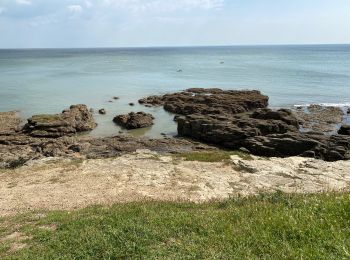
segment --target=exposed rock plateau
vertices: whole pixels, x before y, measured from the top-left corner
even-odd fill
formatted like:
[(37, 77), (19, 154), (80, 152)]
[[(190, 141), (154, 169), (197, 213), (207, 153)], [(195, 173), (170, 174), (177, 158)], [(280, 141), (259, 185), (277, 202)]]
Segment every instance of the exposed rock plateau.
[[(176, 117), (178, 124), (178, 136), (188, 137), (230, 149), (245, 148), (255, 155), (284, 157), (293, 156), (301, 156), (312, 157), (329, 161), (344, 160), (350, 159), (350, 136), (338, 135), (326, 135), (322, 130), (329, 131), (328, 125), (341, 122), (343, 114), (340, 109), (332, 108), (325, 109), (315, 106), (309, 108), (308, 114), (282, 109), (275, 111), (268, 109), (268, 98), (257, 91), (225, 91), (218, 89), (189, 89), (183, 92), (158, 96), (154, 96), (138, 101), (142, 104), (150, 104), (158, 106), (164, 106), (165, 110), (181, 115)], [(312, 130), (305, 133), (300, 131), (300, 124), (308, 127)], [(311, 117), (313, 113), (317, 118)]]
[(278, 191), (289, 193), (313, 193), (335, 191), (350, 191), (350, 176), (348, 172), (350, 161), (328, 162), (313, 159), (297, 157), (285, 158), (254, 158), (246, 160), (234, 155), (229, 161), (212, 163), (182, 160), (179, 156), (173, 156), (142, 150), (135, 153), (126, 154), (116, 158), (84, 160), (73, 160), (50, 158), (29, 163), (25, 166), (14, 170), (0, 170), (0, 217), (29, 211), (46, 210), (72, 210), (93, 205), (108, 205), (114, 203), (151, 200), (172, 201), (188, 201), (201, 202), (226, 199), (238, 196), (245, 196)]

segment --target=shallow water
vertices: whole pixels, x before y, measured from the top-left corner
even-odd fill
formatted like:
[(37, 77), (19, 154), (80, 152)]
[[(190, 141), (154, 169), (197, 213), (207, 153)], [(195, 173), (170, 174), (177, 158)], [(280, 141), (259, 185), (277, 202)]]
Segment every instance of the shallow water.
[[(107, 136), (116, 134), (122, 130), (111, 121), (115, 115), (134, 111), (146, 111), (155, 115), (156, 123), (153, 127), (131, 132), (136, 135), (159, 136), (161, 132), (171, 135), (176, 133), (176, 125), (172, 119), (174, 117), (160, 108), (146, 108), (137, 104), (139, 98), (151, 95), (177, 91), (192, 87), (217, 87), (225, 89), (258, 89), (270, 96), (270, 105), (274, 107), (286, 107), (314, 103), (341, 104), (345, 106), (350, 104), (350, 45), (312, 45), (308, 46), (271, 46), (229, 47), (169, 48), (102, 49), (0, 50), (0, 111), (19, 110), (23, 118), (40, 113), (57, 113), (73, 104), (83, 103), (97, 110), (104, 107), (107, 111), (107, 115), (103, 116), (95, 114), (99, 127), (90, 134), (96, 136)], [(117, 96), (121, 99), (109, 103), (113, 96)], [(136, 103), (134, 107), (129, 106), (130, 101)]]

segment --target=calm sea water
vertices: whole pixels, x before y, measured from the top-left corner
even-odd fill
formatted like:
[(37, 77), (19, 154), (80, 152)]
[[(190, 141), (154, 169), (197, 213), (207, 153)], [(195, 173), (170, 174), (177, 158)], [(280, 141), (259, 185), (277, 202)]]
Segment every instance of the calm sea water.
[[(311, 46), (304, 46), (205, 47), (191, 48), (146, 48), (124, 49), (47, 49), (25, 50), (0, 50), (0, 111), (18, 110), (23, 118), (40, 113), (57, 113), (72, 104), (83, 103), (95, 109), (106, 108), (107, 116), (94, 115), (100, 126), (90, 134), (98, 136), (106, 136), (116, 134), (121, 130), (111, 121), (115, 115), (133, 111), (145, 111), (153, 113), (156, 117), (156, 123), (154, 127), (132, 132), (139, 135), (158, 136), (162, 133), (173, 134), (177, 131), (171, 116), (160, 108), (145, 108), (137, 104), (137, 100), (142, 97), (181, 90), (192, 87), (217, 87), (225, 89), (258, 89), (270, 96), (270, 105), (274, 107), (288, 107), (298, 104), (321, 103), (350, 105), (350, 45), (327, 45)], [(119, 101), (108, 102), (114, 96), (120, 97)], [(136, 107), (129, 107), (128, 102), (136, 102)], [(183, 72), (177, 72), (180, 68)]]

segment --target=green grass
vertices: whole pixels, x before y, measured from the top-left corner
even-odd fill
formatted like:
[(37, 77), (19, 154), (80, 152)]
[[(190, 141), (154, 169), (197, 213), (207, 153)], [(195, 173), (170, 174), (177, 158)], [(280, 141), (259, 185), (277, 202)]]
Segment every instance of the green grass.
[(277, 193), (270, 195), (262, 195), (250, 198), (238, 198), (222, 202), (215, 202), (206, 204), (146, 202), (142, 203), (119, 204), (109, 207), (94, 207), (71, 212), (60, 211), (28, 214), (1, 219), (0, 224), (0, 234), (2, 238), (17, 230), (28, 238), (23, 241), (28, 247), (17, 251), (10, 250), (12, 241), (0, 242), (0, 259), (19, 259), (350, 259), (350, 194), (290, 195)]
[(245, 160), (253, 160), (252, 156), (246, 153), (238, 151), (227, 151), (217, 150), (219, 151), (205, 152), (193, 152), (183, 153), (176, 155), (177, 157), (184, 158), (184, 160), (189, 161), (210, 162), (226, 162), (230, 160), (230, 156), (235, 155), (236, 155)]

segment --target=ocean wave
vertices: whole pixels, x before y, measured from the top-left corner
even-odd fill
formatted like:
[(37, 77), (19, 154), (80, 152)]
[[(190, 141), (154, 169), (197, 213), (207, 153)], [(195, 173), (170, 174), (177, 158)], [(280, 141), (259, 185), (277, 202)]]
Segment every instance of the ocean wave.
[(324, 107), (350, 107), (350, 102), (346, 103), (317, 103), (301, 104), (297, 104), (292, 107), (308, 107), (314, 105), (316, 105)]

